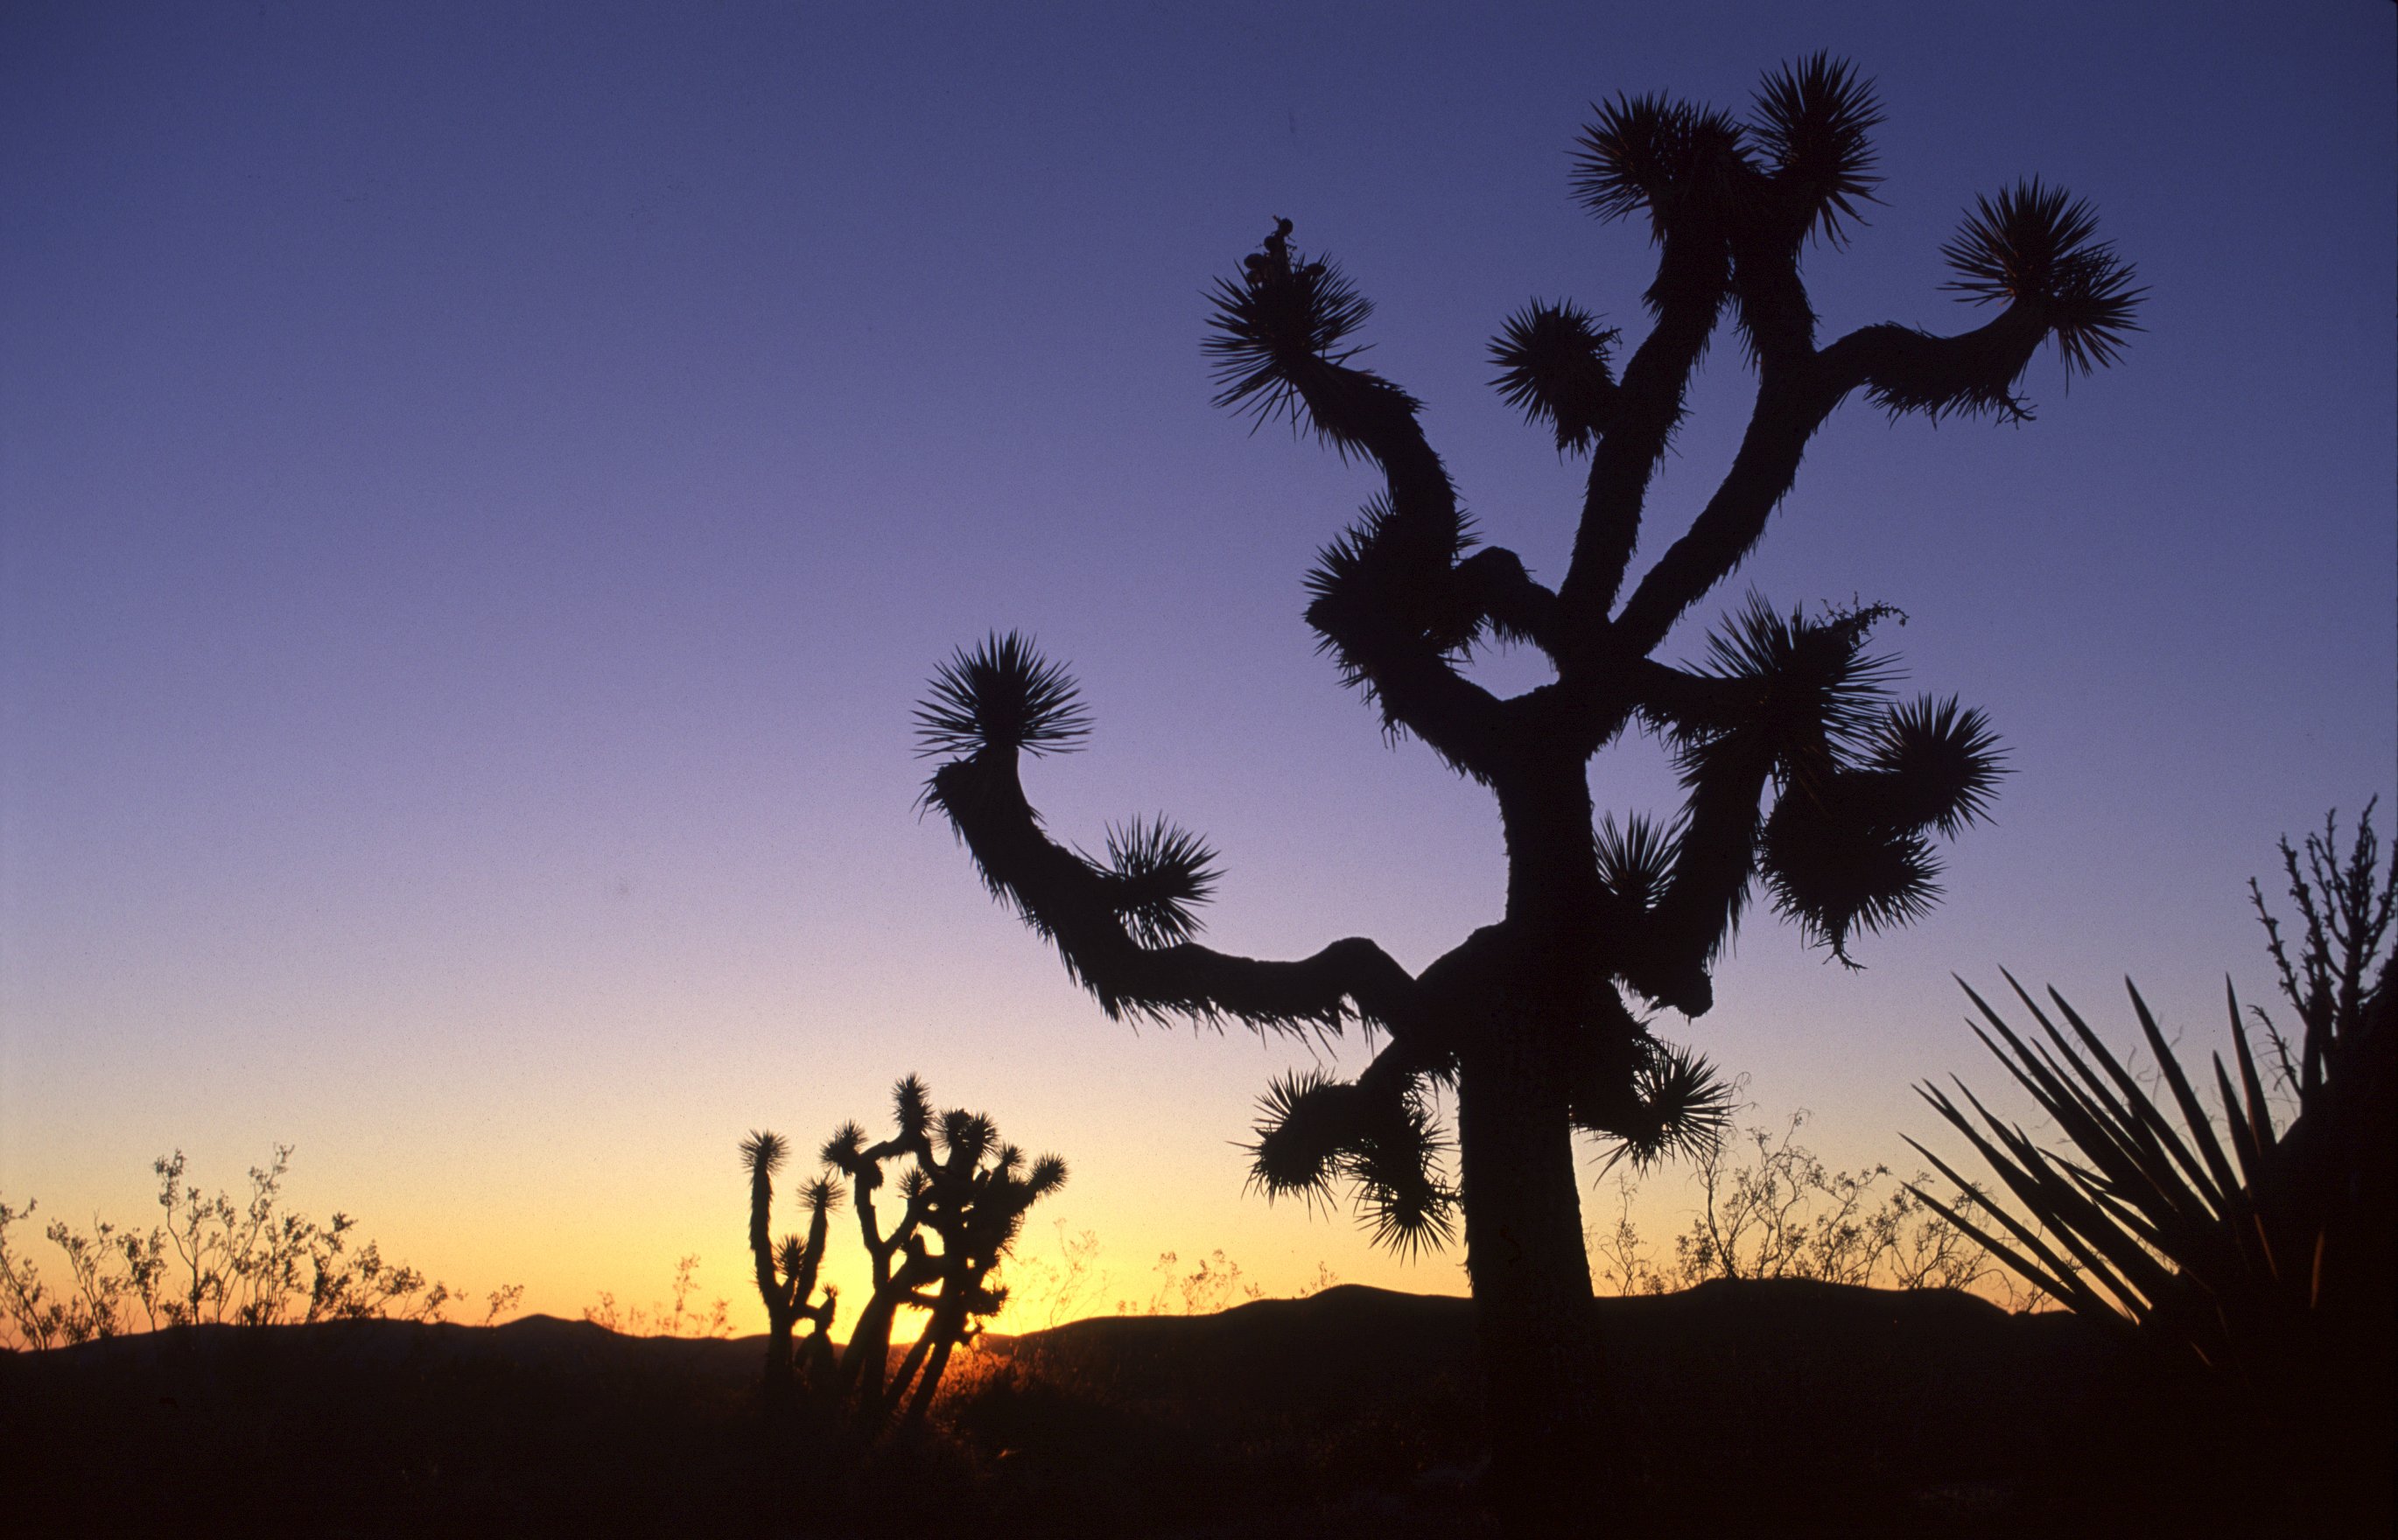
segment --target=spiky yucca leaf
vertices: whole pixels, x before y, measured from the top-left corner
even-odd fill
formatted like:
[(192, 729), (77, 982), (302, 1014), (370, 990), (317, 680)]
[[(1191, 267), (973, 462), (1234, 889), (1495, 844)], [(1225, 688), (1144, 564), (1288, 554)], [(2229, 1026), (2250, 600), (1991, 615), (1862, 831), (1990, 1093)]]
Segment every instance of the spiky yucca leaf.
[(2096, 215), (2089, 204), (2034, 178), (2001, 192), (1996, 198), (1979, 197), (1956, 237), (1943, 247), (1943, 256), (1960, 276), (1943, 286), (1976, 302), (2035, 302), (2068, 368), (2085, 375), (2116, 361), (2131, 332), (2142, 329), (2133, 318), (2147, 289), (2135, 282), (2135, 269), (2108, 243), (2095, 240)]
[(1574, 159), (1572, 193), (1595, 216), (1610, 221), (1648, 210), (1653, 237), (1661, 240), (1688, 216), (1717, 217), (1736, 178), (1754, 171), (1742, 152), (1743, 128), (1722, 113), (1653, 96), (1622, 97), (1594, 108), (1595, 121), (1583, 130)]
[(1879, 183), (1869, 133), (1883, 118), (1870, 82), (1859, 76), (1852, 64), (1821, 52), (1766, 76), (1756, 96), (1750, 131), (1763, 157), (1784, 185), (1803, 194), (1808, 211), (1804, 234), (1819, 234), (1838, 245), (1846, 238), (1842, 221), (1864, 221), (1856, 205), (1872, 200), (1872, 189)]
[(779, 1171), (788, 1153), (788, 1144), (780, 1134), (770, 1132), (752, 1131), (741, 1143), (739, 1148), (745, 1169), (754, 1175), (771, 1175)]
[(1442, 1159), (1448, 1143), (1436, 1132), (1430, 1108), (1412, 1089), (1395, 1098), (1396, 1106), (1369, 1107), (1346, 1162), (1348, 1174), (1356, 1185), (1359, 1208), (1374, 1242), (1408, 1257), (1448, 1245), (1454, 1239), (1458, 1193), (1441, 1175)]
[(802, 1202), (813, 1214), (837, 1212), (842, 1200), (843, 1190), (840, 1184), (826, 1176), (820, 1175), (801, 1190)]
[(989, 1116), (958, 1108), (944, 1113), (934, 1124), (932, 1139), (934, 1146), (950, 1158), (969, 1169), (978, 1165), (992, 1150), (997, 1141), (997, 1130)]
[(1889, 776), (1880, 815), (1904, 827), (1932, 827), (1951, 837), (1968, 824), (1987, 819), (1999, 779), (2006, 773), (1998, 740), (1986, 714), (1977, 708), (1961, 708), (1956, 696), (1941, 701), (1926, 695), (1909, 704), (1893, 708), (1873, 729), (1866, 762), (1870, 770)]
[(1704, 743), (1712, 735), (1707, 729), (1754, 730), (1760, 740), (1779, 746), (1860, 740), (1873, 728), (1895, 672), (1893, 659), (1863, 651), (1873, 625), (1895, 612), (1883, 606), (1869, 606), (1812, 621), (1798, 609), (1784, 616), (1754, 591), (1708, 637), (1705, 674), (1752, 687), (1739, 697), (1738, 714), (1717, 724), (1698, 723), (1684, 727), (1679, 736)]
[(961, 649), (936, 670), (927, 699), (915, 711), (920, 756), (970, 756), (989, 749), (1042, 755), (1072, 751), (1089, 735), (1090, 720), (1066, 668), (1042, 659), (1032, 639), (1012, 630), (1004, 636), (991, 635), (971, 651)]
[(1614, 1142), (1605, 1166), (1628, 1158), (1637, 1172), (1644, 1172), (1665, 1159), (1704, 1157), (1719, 1145), (1732, 1113), (1733, 1091), (1705, 1056), (1687, 1048), (1644, 1037), (1637, 1040), (1630, 1110), (1618, 1113), (1605, 1132)]
[(826, 1164), (854, 1175), (869, 1138), (862, 1127), (853, 1119), (841, 1124), (820, 1148), (820, 1158)]
[(1335, 1081), (1322, 1069), (1293, 1070), (1273, 1079), (1260, 1103), (1255, 1142), (1245, 1146), (1252, 1158), (1249, 1182), (1271, 1199), (1296, 1195), (1310, 1203), (1327, 1197), (1342, 1152), (1356, 1134), (1358, 1097), (1354, 1086)]
[(1310, 363), (1343, 366), (1359, 349), (1340, 347), (1371, 315), (1372, 304), (1329, 260), (1306, 261), (1290, 248), (1291, 221), (1277, 219), (1275, 232), (1245, 262), (1241, 280), (1218, 279), (1210, 295), (1214, 309), (1204, 343), (1219, 389), (1214, 405), (1244, 411), (1261, 423), (1277, 419), (1301, 422), (1304, 408), (1290, 376), (1294, 368)]
[[(2237, 1088), (2219, 1053), (2213, 1058), (2216, 1107), (2203, 1102), (2137, 989), (2126, 983), (2140, 1029), (2177, 1118), (2168, 1118), (2157, 1100), (2058, 992), (2048, 997), (2073, 1032), (2069, 1038), (2010, 974), (2008, 983), (2038, 1024), (2041, 1038), (2027, 1042), (1981, 996), (1964, 987), (1991, 1031), (1976, 1033), (2072, 1145), (2078, 1164), (2039, 1148), (2020, 1128), (1999, 1118), (1960, 1084), (1972, 1116), (1932, 1087), (1918, 1088), (1935, 1110), (1968, 1139), (2030, 1217), (2028, 1221), (1985, 1203), (2015, 1244), (1981, 1238), (2015, 1271), (2081, 1311), (2134, 1323), (2150, 1336), (2219, 1368), (2286, 1341), (2287, 1322), (2312, 1310), (2321, 1282), (2320, 1221), (2305, 1213), (2307, 1196), (2276, 1180), (2282, 1138), (2227, 981), (2227, 1007), (2240, 1074)], [(1965, 1187), (1954, 1170), (1934, 1159), (1943, 1175)]]
[(1215, 851), (1199, 837), (1161, 817), (1147, 821), (1136, 819), (1122, 826), (1110, 826), (1106, 834), (1108, 897), (1128, 931), (1145, 946), (1165, 946), (1192, 939), (1201, 929), (1195, 910), (1212, 896), (1218, 877)]
[(1615, 897), (1638, 912), (1653, 908), (1664, 893), (1672, 874), (1678, 845), (1677, 831), (1640, 814), (1632, 814), (1620, 827), (1611, 813), (1604, 816), (1595, 835), (1599, 879)]
[(920, 1077), (912, 1073), (902, 1078), (894, 1087), (893, 1095), (895, 1126), (903, 1139), (913, 1140), (922, 1137), (931, 1117), (929, 1089)]
[(1798, 788), (1785, 793), (1767, 820), (1758, 858), (1778, 913), (1800, 925), (1811, 944), (1825, 945), (1837, 959), (1854, 967), (1846, 948), (1854, 931), (1876, 932), (1920, 918), (1938, 898), (1938, 864), (1920, 833), (1880, 824), (1839, 795), (1839, 776), (1836, 774), (1826, 796)]
[(1535, 301), (1508, 319), (1489, 353), (1500, 372), (1492, 383), (1508, 404), (1523, 410), (1529, 422), (1552, 423), (1559, 451), (1587, 451), (1603, 431), (1615, 389), (1606, 350), (1621, 334), (1614, 328), (1601, 328), (1591, 315), (1567, 301), (1552, 304)]
[(1031, 1198), (1037, 1199), (1057, 1191), (1064, 1185), (1069, 1176), (1068, 1162), (1057, 1154), (1044, 1154), (1034, 1159), (1023, 1184)]

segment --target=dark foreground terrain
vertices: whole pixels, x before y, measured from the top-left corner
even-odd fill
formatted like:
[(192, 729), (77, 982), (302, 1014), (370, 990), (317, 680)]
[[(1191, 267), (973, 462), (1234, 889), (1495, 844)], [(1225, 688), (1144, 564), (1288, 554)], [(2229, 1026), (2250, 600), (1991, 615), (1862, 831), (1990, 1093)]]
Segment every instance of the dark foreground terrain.
[[(1429, 1536), (1491, 1533), (1475, 1481), (1484, 1449), (1468, 1304), (1345, 1286), (1302, 1301), (1262, 1301), (1212, 1317), (1094, 1319), (987, 1346), (953, 1371), (934, 1437), (865, 1453), (800, 1418), (770, 1432), (761, 1400), (761, 1342), (640, 1339), (541, 1316), (490, 1329), (377, 1322), (266, 1329), (192, 1328), (0, 1360), (0, 1531), (28, 1534), (451, 1535), (1151, 1535)], [(1982, 1535), (2239, 1532), (2221, 1482), (2201, 1491), (2223, 1424), (2154, 1393), (2095, 1331), (2069, 1316), (2011, 1317), (1974, 1298), (1785, 1282), (1706, 1285), (1679, 1296), (1600, 1302), (1622, 1439), (1647, 1508), (1623, 1533)], [(1620, 1533), (1628, 1483), (1593, 1480), (1592, 1533)]]

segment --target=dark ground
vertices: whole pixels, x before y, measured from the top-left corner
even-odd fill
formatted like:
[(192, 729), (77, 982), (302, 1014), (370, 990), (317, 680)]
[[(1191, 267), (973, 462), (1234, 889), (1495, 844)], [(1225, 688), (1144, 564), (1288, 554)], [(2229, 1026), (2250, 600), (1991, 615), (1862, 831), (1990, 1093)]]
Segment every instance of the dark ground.
[[(1484, 1452), (1469, 1304), (1349, 1286), (1204, 1317), (1099, 1319), (990, 1346), (953, 1371), (935, 1439), (868, 1454), (805, 1426), (768, 1433), (759, 1394), (762, 1342), (621, 1338), (592, 1325), (537, 1316), (492, 1329), (371, 1322), (263, 1329), (189, 1328), (0, 1360), (0, 1533), (68, 1535), (826, 1535), (1428, 1536), (1491, 1533), (1474, 1482)], [(2242, 1457), (2236, 1422), (2155, 1390), (2095, 1331), (2069, 1316), (2010, 1317), (1975, 1298), (1781, 1282), (1707, 1285), (1681, 1295), (1599, 1302), (1623, 1448), (1651, 1498), (1635, 1533), (1849, 1535), (2307, 1533), (2237, 1515), (2255, 1483), (2228, 1487), (2224, 1472)], [(1594, 1484), (1591, 1533), (1618, 1533), (1626, 1493)]]

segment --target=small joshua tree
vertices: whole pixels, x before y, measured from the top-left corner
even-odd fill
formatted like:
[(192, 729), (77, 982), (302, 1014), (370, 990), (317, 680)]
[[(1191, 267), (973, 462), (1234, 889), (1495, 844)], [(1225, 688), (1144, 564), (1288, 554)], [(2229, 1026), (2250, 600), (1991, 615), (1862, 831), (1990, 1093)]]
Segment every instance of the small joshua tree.
[[(987, 1279), (1018, 1236), (1026, 1211), (1066, 1182), (1067, 1163), (1053, 1154), (1029, 1162), (1019, 1147), (1002, 1142), (990, 1117), (958, 1108), (935, 1116), (923, 1080), (910, 1075), (895, 1087), (893, 1135), (872, 1145), (858, 1123), (844, 1123), (823, 1146), (824, 1161), (850, 1178), (873, 1288), (839, 1362), (833, 1391), (868, 1431), (879, 1430), (904, 1407), (908, 1424), (921, 1423), (955, 1347), (978, 1332), (978, 1319), (997, 1312), (1006, 1293)], [(928, 1312), (927, 1325), (895, 1374), (889, 1365), (896, 1313), (904, 1306)], [(895, 1185), (903, 1206), (885, 1230), (876, 1206), (886, 1163), (905, 1161)]]
[(749, 1243), (757, 1284), (769, 1317), (767, 1383), (778, 1392), (791, 1381), (794, 1369), (793, 1330), (803, 1320), (811, 1326), (806, 1349), (814, 1359), (829, 1355), (829, 1335), (837, 1303), (837, 1291), (829, 1285), (817, 1300), (816, 1282), (829, 1239), (829, 1217), (842, 1200), (841, 1187), (828, 1176), (819, 1175), (800, 1191), (811, 1217), (806, 1236), (787, 1235), (777, 1248), (770, 1239), (774, 1176), (788, 1157), (788, 1146), (779, 1133), (755, 1131), (741, 1143), (741, 1155), (750, 1179)]
[[(1075, 748), (1089, 730), (1071, 679), (1017, 636), (996, 637), (942, 668), (919, 716), (925, 753), (944, 757), (925, 793), (968, 847), (988, 886), (1051, 943), (1108, 1014), (1333, 1035), (1354, 1022), (1384, 1041), (1356, 1079), (1287, 1078), (1269, 1092), (1255, 1148), (1255, 1178), (1271, 1196), (1351, 1183), (1381, 1236), (1404, 1247), (1446, 1239), (1460, 1199), (1492, 1416), (1493, 1491), (1517, 1527), (1586, 1513), (1579, 1485), (1592, 1468), (1599, 1386), (1572, 1141), (1577, 1130), (1616, 1142), (1642, 1161), (1714, 1136), (1726, 1103), (1705, 1063), (1651, 1035), (1653, 1007), (1700, 1016), (1712, 1004), (1711, 974), (1754, 889), (1839, 959), (1856, 937), (1920, 916), (1937, 894), (1932, 843), (1983, 814), (1998, 776), (1996, 742), (1983, 715), (1948, 700), (1894, 703), (1867, 633), (1893, 611), (1872, 605), (1810, 617), (1750, 600), (1691, 667), (1655, 659), (1672, 629), (1754, 550), (1816, 429), (1856, 393), (1894, 415), (2029, 417), (2015, 385), (2044, 341), (2084, 373), (2115, 359), (2140, 292), (2081, 202), (2035, 180), (1981, 201), (1945, 252), (1964, 299), (2002, 306), (1989, 324), (1952, 338), (1881, 323), (1820, 346), (1800, 265), (1812, 239), (1839, 243), (1873, 188), (1875, 97), (1850, 67), (1820, 56), (1768, 76), (1747, 118), (1651, 96), (1605, 105), (1582, 140), (1574, 191), (1603, 220), (1642, 216), (1658, 252), (1647, 338), (1618, 365), (1618, 332), (1574, 304), (1534, 302), (1509, 320), (1492, 348), (1501, 393), (1590, 465), (1579, 526), (1561, 583), (1543, 584), (1514, 552), (1477, 543), (1408, 391), (1355, 364), (1368, 301), (1330, 261), (1299, 252), (1286, 220), (1213, 295), (1219, 405), (1297, 426), (1381, 470), (1383, 488), (1309, 575), (1309, 624), (1394, 737), (1413, 736), (1496, 799), (1509, 859), (1503, 914), (1415, 974), (1367, 938), (1341, 938), (1300, 961), (1257, 961), (1197, 944), (1195, 910), (1219, 880), (1206, 843), (1161, 821), (1111, 831), (1100, 860), (1052, 840), (1020, 784), (1021, 759)], [(1627, 589), (1651, 479), (1682, 415), (1692, 370), (1727, 317), (1758, 380), (1754, 411), (1727, 474), (1682, 534)], [(1677, 751), (1686, 803), (1671, 824), (1595, 818), (1588, 764), (1633, 725), (1662, 734)], [(1552, 681), (1502, 700), (1465, 675), (1475, 647), (1529, 645), (1555, 669)], [(1426, 1088), (1455, 1088), (1459, 1170), (1452, 1186)]]

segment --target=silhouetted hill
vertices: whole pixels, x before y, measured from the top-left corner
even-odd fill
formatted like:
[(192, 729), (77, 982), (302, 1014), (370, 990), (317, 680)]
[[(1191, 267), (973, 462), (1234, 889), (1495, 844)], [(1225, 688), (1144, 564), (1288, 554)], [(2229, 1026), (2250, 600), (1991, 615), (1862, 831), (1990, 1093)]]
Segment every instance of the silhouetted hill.
[[(768, 1438), (757, 1394), (763, 1342), (622, 1337), (589, 1323), (532, 1317), (491, 1329), (376, 1321), (261, 1329), (195, 1328), (0, 1359), (0, 1431), (10, 1517), (36, 1524), (22, 1533), (685, 1534), (733, 1524), (771, 1534), (923, 1533), (936, 1517), (972, 1518), (986, 1534), (1475, 1534), (1488, 1525), (1471, 1484), (1484, 1452), (1471, 1304), (1345, 1285), (1304, 1300), (1257, 1302), (1211, 1317), (1098, 1319), (983, 1345), (943, 1405), (948, 1434), (921, 1449), (858, 1457), (797, 1430)], [(2000, 1533), (2087, 1500), (2095, 1432), (2121, 1413), (2120, 1369), (2099, 1334), (2068, 1316), (2011, 1317), (1972, 1297), (1776, 1282), (1707, 1285), (1679, 1295), (1599, 1302), (1623, 1434), (1651, 1483), (1692, 1530), (1770, 1523), (1781, 1533)], [(1594, 1514), (1612, 1509), (1618, 1493), (1592, 1493)]]

